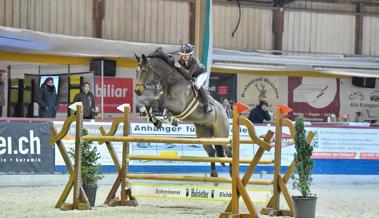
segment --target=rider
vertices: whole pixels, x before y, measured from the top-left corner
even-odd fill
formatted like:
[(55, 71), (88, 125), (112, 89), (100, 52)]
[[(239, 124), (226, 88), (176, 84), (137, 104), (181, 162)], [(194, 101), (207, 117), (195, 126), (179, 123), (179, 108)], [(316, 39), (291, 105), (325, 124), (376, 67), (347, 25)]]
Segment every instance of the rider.
[[(187, 43), (188, 44), (182, 44), (180, 48), (180, 56), (179, 60), (175, 63), (175, 66), (179, 72), (183, 75), (184, 78), (190, 81), (197, 78), (200, 74), (205, 73), (206, 73), (206, 71), (204, 67), (199, 61), (196, 57), (193, 56), (194, 48), (192, 45)], [(198, 91), (199, 91), (199, 95), (200, 99), (204, 105), (204, 110), (207, 114), (213, 110), (211, 106), (209, 104), (208, 96), (209, 92), (205, 91), (204, 87), (200, 87)]]

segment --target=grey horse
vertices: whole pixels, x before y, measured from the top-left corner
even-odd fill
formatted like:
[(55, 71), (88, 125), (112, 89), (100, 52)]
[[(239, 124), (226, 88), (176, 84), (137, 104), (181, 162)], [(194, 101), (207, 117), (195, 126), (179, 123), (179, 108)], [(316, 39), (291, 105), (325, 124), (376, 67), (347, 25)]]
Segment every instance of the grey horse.
[[(180, 120), (193, 123), (196, 129), (196, 133), (197, 137), (229, 137), (229, 125), (227, 115), (225, 110), (221, 104), (215, 100), (209, 95), (209, 101), (213, 106), (213, 111), (209, 113), (204, 113), (202, 103), (196, 98), (196, 92), (193, 87), (191, 81), (187, 81), (176, 69), (174, 65), (174, 61), (164, 52), (160, 49), (158, 49), (148, 56), (143, 55), (140, 57), (136, 55), (138, 63), (137, 72), (137, 81), (135, 85), (135, 92), (139, 97), (144, 93), (146, 82), (156, 79), (160, 82), (162, 89), (158, 95), (148, 101), (146, 107), (157, 107), (161, 110), (166, 109), (170, 115)], [(231, 146), (226, 146), (216, 145), (212, 146), (208, 145), (203, 146), (209, 157), (226, 157), (232, 157), (232, 153)], [(210, 175), (217, 178), (218, 174), (215, 165), (212, 161)], [(159, 122), (154, 124), (160, 126)], [(231, 172), (231, 163), (229, 170)]]

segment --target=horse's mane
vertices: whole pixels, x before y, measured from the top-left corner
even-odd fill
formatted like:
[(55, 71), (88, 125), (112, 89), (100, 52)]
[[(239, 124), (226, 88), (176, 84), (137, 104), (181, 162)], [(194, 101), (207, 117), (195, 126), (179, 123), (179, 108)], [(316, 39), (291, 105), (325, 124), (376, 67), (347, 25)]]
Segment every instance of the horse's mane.
[(174, 67), (175, 67), (175, 63), (174, 58), (173, 56), (168, 54), (165, 52), (164, 52), (162, 47), (160, 47), (155, 50), (155, 51), (148, 55), (149, 58), (158, 58), (162, 60), (168, 64), (169, 66)]

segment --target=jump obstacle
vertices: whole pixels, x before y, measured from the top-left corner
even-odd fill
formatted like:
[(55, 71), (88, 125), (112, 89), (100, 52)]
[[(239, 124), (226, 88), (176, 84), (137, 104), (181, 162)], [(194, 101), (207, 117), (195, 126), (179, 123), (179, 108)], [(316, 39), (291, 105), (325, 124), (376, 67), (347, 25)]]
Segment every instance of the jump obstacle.
[[(49, 141), (50, 145), (56, 143), (66, 165), (70, 178), (55, 207), (65, 210), (80, 209), (90, 209), (87, 197), (82, 187), (81, 178), (81, 154), (80, 144), (81, 140), (105, 143), (117, 170), (118, 175), (104, 203), (113, 206), (137, 206), (137, 200), (133, 197), (131, 188), (127, 186), (127, 179), (154, 180), (181, 181), (223, 183), (232, 183), (232, 198), (224, 212), (220, 213), (220, 217), (245, 217), (258, 218), (259, 215), (245, 188), (247, 184), (262, 185), (273, 185), (273, 195), (266, 206), (261, 210), (262, 214), (281, 216), (293, 216), (293, 205), (286, 185), (295, 168), (295, 161), (293, 160), (284, 176), (280, 175), (281, 163), (281, 138), (283, 126), (288, 126), (292, 139), (295, 135), (295, 128), (291, 120), (282, 117), (292, 110), (284, 105), (277, 105), (275, 128), (275, 153), (274, 160), (261, 160), (265, 151), (271, 151), (271, 140), (274, 134), (272, 131), (268, 131), (262, 141), (256, 134), (253, 124), (247, 119), (238, 115), (247, 108), (240, 105), (233, 105), (233, 130), (239, 130), (240, 125), (246, 126), (251, 139), (240, 139), (238, 131), (233, 131), (232, 141), (228, 138), (189, 138), (144, 136), (129, 136), (129, 107), (124, 107), (124, 116), (115, 119), (108, 134), (102, 126), (100, 132), (102, 136), (93, 136), (89, 135), (81, 137), (83, 118), (81, 106), (77, 105), (77, 114), (69, 117), (64, 123), (62, 130), (58, 134), (54, 127), (51, 129), (53, 136)], [(174, 161), (207, 162), (232, 163), (232, 178), (203, 177), (193, 176), (182, 176), (146, 174), (134, 174), (128, 173), (129, 160), (165, 160)], [(148, 142), (165, 143), (213, 145), (211, 144), (228, 145), (232, 142), (233, 158), (194, 157), (184, 156), (175, 157), (169, 156), (135, 155), (129, 155), (129, 142)], [(75, 147), (75, 166), (71, 162), (62, 141), (74, 120), (76, 124)], [(274, 180), (250, 180), (257, 164), (274, 164)], [(260, 145), (252, 160), (239, 159), (239, 144), (255, 144)], [(123, 142), (121, 166), (114, 148), (111, 142)], [(249, 212), (248, 214), (239, 214), (239, 200), (241, 196)], [(248, 168), (241, 180), (239, 163), (249, 163)], [(280, 209), (280, 196), (282, 192), (289, 210)], [(74, 187), (73, 204), (64, 203), (73, 186)], [(115, 136), (118, 126), (123, 122), (123, 136)], [(314, 136), (314, 132), (309, 132), (306, 139), (309, 144)], [(116, 193), (120, 186), (120, 199), (116, 198)]]

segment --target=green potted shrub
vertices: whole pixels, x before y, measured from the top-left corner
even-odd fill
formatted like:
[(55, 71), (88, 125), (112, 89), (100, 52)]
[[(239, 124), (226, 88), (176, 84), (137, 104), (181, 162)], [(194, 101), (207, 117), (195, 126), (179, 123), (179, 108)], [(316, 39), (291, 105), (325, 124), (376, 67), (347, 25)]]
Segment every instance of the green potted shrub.
[(293, 188), (299, 191), (302, 194), (299, 196), (292, 196), (294, 206), (295, 218), (314, 218), (315, 216), (316, 203), (317, 197), (311, 193), (310, 188), (312, 180), (311, 176), (313, 165), (313, 160), (311, 159), (313, 148), (306, 140), (304, 125), (304, 121), (303, 117), (299, 117), (296, 119), (295, 128), (296, 132), (294, 140), (295, 142), (296, 154), (295, 152), (294, 156), (296, 163), (295, 171), (298, 173), (292, 176), (293, 180)]
[[(97, 183), (98, 181), (104, 177), (101, 175), (100, 169), (101, 165), (97, 163), (97, 160), (100, 159), (100, 152), (99, 154), (95, 145), (94, 147), (92, 142), (82, 141), (81, 151), (82, 151), (81, 169), (83, 188), (87, 196), (92, 208), (94, 206), (96, 197), (96, 192), (98, 187)], [(82, 131), (82, 136), (88, 135), (88, 131), (84, 128)], [(74, 158), (75, 154), (73, 149), (71, 149), (70, 154), (71, 157)]]

